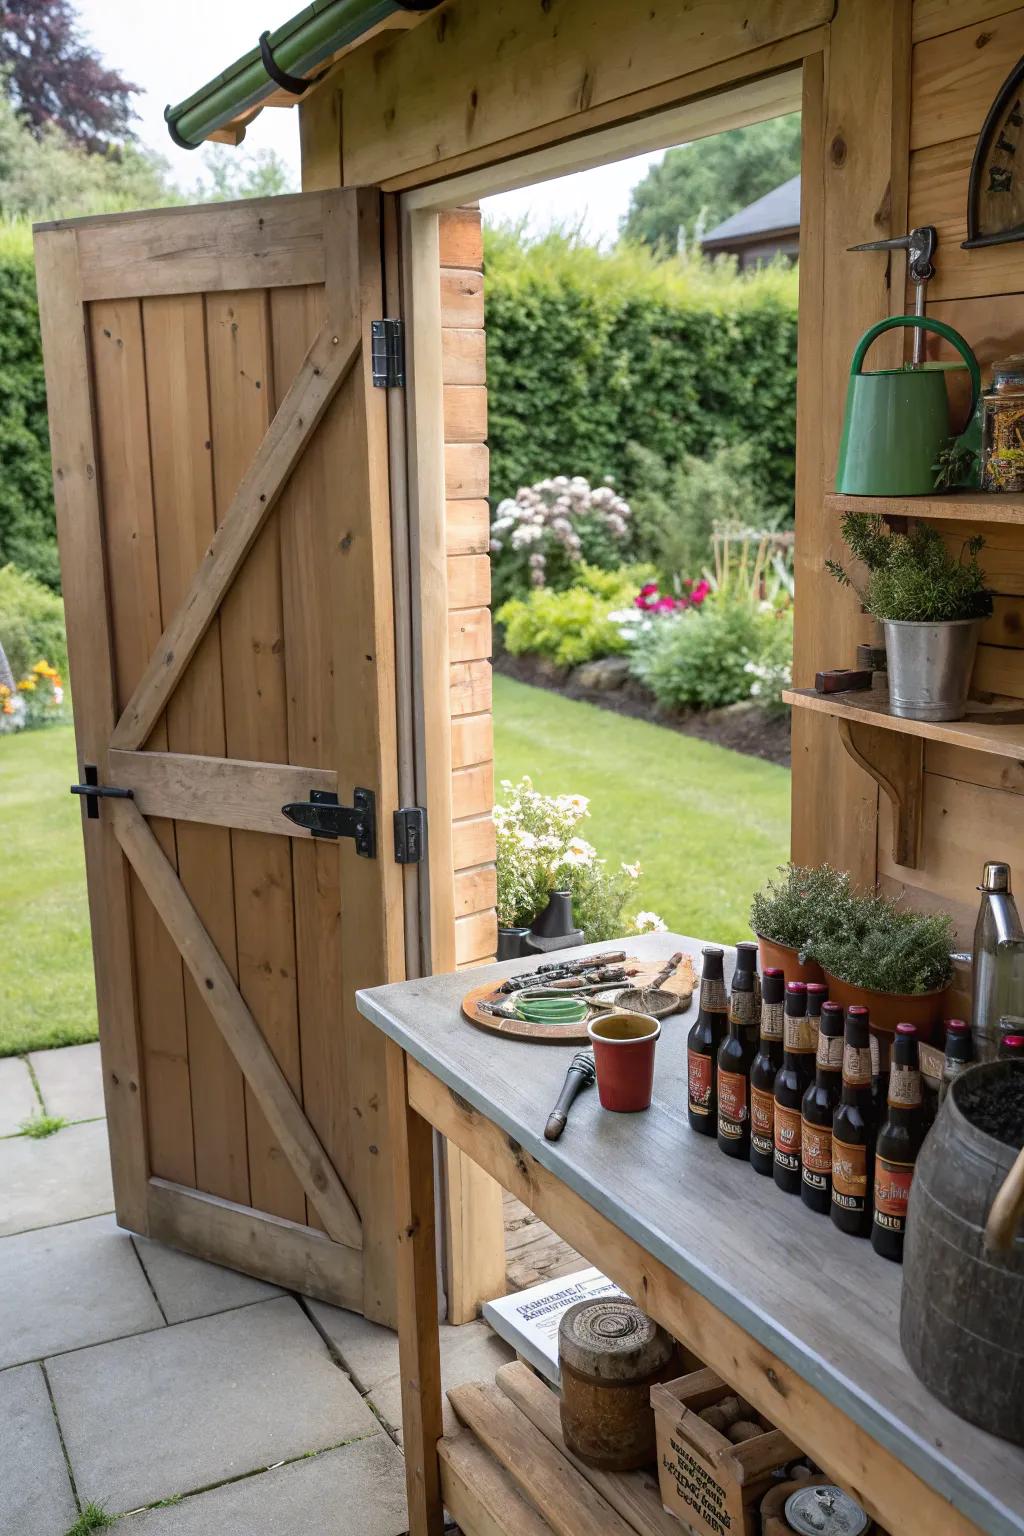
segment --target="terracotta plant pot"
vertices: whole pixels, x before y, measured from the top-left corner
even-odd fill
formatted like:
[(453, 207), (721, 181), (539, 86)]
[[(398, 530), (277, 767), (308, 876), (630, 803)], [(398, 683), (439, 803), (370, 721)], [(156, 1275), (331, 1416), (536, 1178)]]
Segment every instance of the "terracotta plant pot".
[(660, 1022), (646, 1015), (633, 1013), (610, 1013), (594, 1020), (588, 1027), (588, 1033), (593, 1047), (600, 1103), (604, 1109), (622, 1112), (639, 1112), (651, 1106), (656, 1044), (661, 1032)]
[(824, 980), (829, 985), (829, 998), (846, 1008), (853, 1004), (868, 1008), (871, 1030), (880, 1036), (894, 1036), (897, 1023), (904, 1022), (916, 1025), (921, 1041), (929, 1042), (937, 1030), (940, 1035), (948, 987), (917, 994), (888, 993), (847, 983), (824, 971)]
[(817, 962), (811, 960), (801, 963), (796, 949), (776, 943), (757, 935), (761, 969), (770, 968), (780, 968), (784, 973), (786, 982), (795, 981), (820, 983), (824, 978), (824, 974)]

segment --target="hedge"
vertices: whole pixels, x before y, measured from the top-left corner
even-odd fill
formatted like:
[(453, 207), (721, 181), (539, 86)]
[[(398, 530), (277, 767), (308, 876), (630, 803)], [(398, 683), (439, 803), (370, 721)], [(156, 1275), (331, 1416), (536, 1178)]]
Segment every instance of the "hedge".
[(11, 562), (32, 572), (50, 587), (59, 591), (59, 574), (55, 533), (46, 406), (31, 239), (27, 224), (0, 225), (0, 567)]
[(644, 248), (622, 247), (606, 254), (557, 233), (525, 248), (512, 229), (486, 231), (487, 360), (492, 497), (501, 498), (550, 474), (582, 474), (595, 484), (609, 478), (628, 497), (631, 487), (626, 445), (635, 440), (674, 466), (685, 453), (703, 456), (717, 447), (747, 441), (753, 448), (765, 506), (791, 508), (794, 470), (797, 281), (795, 269), (773, 266), (741, 279), (731, 264), (683, 258), (659, 262)]

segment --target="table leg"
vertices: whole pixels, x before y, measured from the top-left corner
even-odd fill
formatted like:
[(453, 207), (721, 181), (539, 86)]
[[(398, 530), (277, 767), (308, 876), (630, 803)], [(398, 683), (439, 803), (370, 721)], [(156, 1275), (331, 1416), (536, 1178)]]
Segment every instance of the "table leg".
[(397, 1302), (403, 1426), (410, 1536), (442, 1536), (443, 1516), (437, 1444), (443, 1433), (438, 1314), (435, 1225), (435, 1192), (432, 1126), (408, 1105), (405, 1052), (390, 1039), (387, 1043), (387, 1080), (395, 1191), (395, 1213), (397, 1236)]

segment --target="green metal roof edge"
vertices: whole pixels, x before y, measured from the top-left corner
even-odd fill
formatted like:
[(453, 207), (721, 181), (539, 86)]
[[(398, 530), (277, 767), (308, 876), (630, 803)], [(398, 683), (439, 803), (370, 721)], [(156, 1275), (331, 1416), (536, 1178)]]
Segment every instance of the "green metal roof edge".
[[(442, 0), (315, 0), (268, 35), (267, 39), (275, 67), (284, 73), (301, 77), (398, 11), (428, 11), (436, 8)], [(197, 148), (211, 133), (280, 89), (278, 83), (267, 73), (258, 44), (181, 103), (166, 108), (164, 114), (172, 140), (183, 148)]]

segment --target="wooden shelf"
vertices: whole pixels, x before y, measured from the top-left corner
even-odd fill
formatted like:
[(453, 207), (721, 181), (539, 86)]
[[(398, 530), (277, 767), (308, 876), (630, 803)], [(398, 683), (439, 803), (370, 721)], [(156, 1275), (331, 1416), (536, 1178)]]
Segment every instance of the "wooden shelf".
[(1005, 700), (988, 703), (970, 700), (966, 719), (953, 722), (929, 722), (908, 719), (892, 715), (885, 692), (871, 690), (821, 695), (811, 688), (784, 691), (783, 700), (791, 705), (830, 715), (842, 721), (852, 721), (906, 735), (1020, 760), (1024, 758), (1024, 701)]
[(981, 492), (954, 491), (949, 493), (930, 496), (879, 497), (826, 493), (826, 507), (837, 515), (850, 511), (859, 511), (889, 516), (900, 516), (975, 523), (1024, 524), (1024, 494), (1003, 495)]

